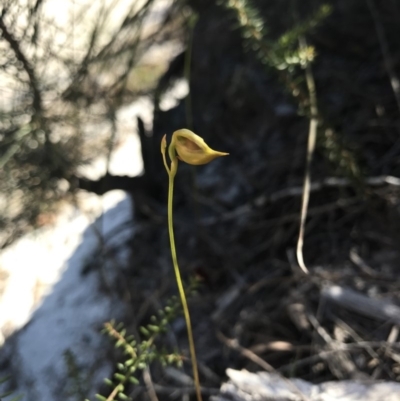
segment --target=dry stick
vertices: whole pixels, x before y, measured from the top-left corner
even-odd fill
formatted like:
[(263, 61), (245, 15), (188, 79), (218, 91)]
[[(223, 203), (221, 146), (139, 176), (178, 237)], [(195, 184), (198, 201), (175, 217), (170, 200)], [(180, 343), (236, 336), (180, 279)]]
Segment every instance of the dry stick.
[[(316, 142), (318, 120), (317, 118), (318, 110), (317, 105), (315, 84), (310, 64), (307, 61), (305, 68), (306, 81), (309, 94), (310, 108), (310, 120), (307, 149), (307, 158), (304, 178), (300, 222), (299, 234), (296, 251), (297, 260), (300, 267), (304, 273), (308, 274), (309, 272), (304, 262), (303, 253), (304, 236), (308, 205), (310, 196), (310, 176), (311, 164)], [(301, 51), (305, 52), (307, 46), (305, 38), (302, 35), (299, 39), (299, 46)]]
[(279, 373), (276, 369), (267, 362), (261, 358), (256, 354), (250, 350), (240, 345), (237, 339), (230, 339), (225, 336), (219, 331), (217, 331), (217, 338), (230, 348), (238, 351), (242, 355), (250, 360), (268, 372), (271, 373), (277, 374), (293, 391), (295, 393), (300, 397), (302, 401), (308, 401), (308, 399), (304, 393), (291, 381), (287, 378)]
[(398, 325), (400, 325), (400, 307), (385, 299), (374, 299), (359, 292), (336, 285), (324, 287), (321, 294), (323, 298), (341, 307), (352, 311), (358, 314), (387, 323), (388, 322)]
[[(358, 343), (364, 343), (364, 341), (362, 337), (358, 335), (358, 333), (350, 326), (347, 323), (340, 319), (336, 317), (334, 320), (335, 324), (342, 328), (344, 330)], [(390, 377), (392, 375), (388, 368), (384, 365), (382, 358), (379, 355), (373, 348), (373, 347), (367, 344), (364, 349), (369, 354), (371, 358), (376, 360), (380, 362), (379, 363), (378, 368), (382, 367)], [(388, 347), (382, 346), (386, 348), (386, 354), (390, 354), (389, 353)], [(396, 327), (398, 326), (394, 326), (392, 327)]]
[(367, 350), (371, 347), (381, 348), (387, 346), (382, 342), (372, 342), (365, 341), (358, 343), (351, 343), (347, 344), (341, 343), (339, 348), (326, 350), (321, 351), (317, 354), (294, 361), (293, 361), (286, 365), (281, 366), (277, 371), (280, 373), (290, 372), (294, 369), (302, 368), (306, 366), (312, 365), (321, 360), (326, 360), (336, 354), (340, 351), (350, 351), (348, 352), (357, 351), (357, 353), (359, 349)]
[(376, 32), (381, 49), (382, 55), (383, 55), (385, 68), (390, 80), (391, 84), (396, 100), (399, 111), (400, 111), (400, 82), (395, 72), (387, 41), (383, 27), (373, 0), (366, 0), (369, 9), (374, 22)]
[[(195, 394), (196, 391), (194, 387), (169, 387), (157, 384), (154, 384), (154, 389), (158, 392), (156, 393), (169, 395), (171, 400), (173, 398), (172, 393), (175, 399), (178, 395), (179, 396)], [(202, 392), (207, 395), (213, 396), (214, 395), (215, 396), (220, 394), (220, 389), (214, 388), (202, 388)]]
[[(251, 214), (254, 210), (254, 204), (260, 207), (268, 203), (276, 203), (276, 202), (286, 198), (302, 195), (304, 190), (303, 187), (295, 186), (276, 191), (268, 196), (262, 195), (258, 197), (253, 201), (240, 206), (233, 210), (225, 213), (218, 209), (219, 214), (218, 218), (205, 218), (200, 221), (201, 224), (208, 226), (224, 221), (229, 221), (239, 217)], [(318, 191), (326, 187), (340, 188), (352, 185), (352, 181), (346, 178), (328, 177), (321, 181), (315, 182), (310, 184), (310, 192)], [(387, 184), (393, 186), (400, 187), (400, 178), (392, 176), (375, 176), (364, 179), (365, 183), (373, 187)], [(315, 210), (322, 210), (320, 207)], [(200, 200), (204, 203), (201, 197)]]
[(159, 401), (159, 400), (156, 393), (153, 381), (152, 380), (149, 367), (146, 367), (143, 372), (143, 379), (145, 383), (146, 387), (147, 393), (150, 399), (150, 401)]

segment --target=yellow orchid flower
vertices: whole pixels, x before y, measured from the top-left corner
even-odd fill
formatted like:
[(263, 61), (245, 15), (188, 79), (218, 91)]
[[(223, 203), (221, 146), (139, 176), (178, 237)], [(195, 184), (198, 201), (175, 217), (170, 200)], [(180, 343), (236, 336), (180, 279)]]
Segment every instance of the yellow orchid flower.
[(201, 165), (206, 164), (218, 157), (229, 155), (228, 153), (216, 151), (210, 148), (200, 136), (187, 129), (181, 129), (173, 132), (170, 148), (170, 156), (172, 156), (171, 152), (175, 150), (178, 156), (178, 159), (192, 165)]

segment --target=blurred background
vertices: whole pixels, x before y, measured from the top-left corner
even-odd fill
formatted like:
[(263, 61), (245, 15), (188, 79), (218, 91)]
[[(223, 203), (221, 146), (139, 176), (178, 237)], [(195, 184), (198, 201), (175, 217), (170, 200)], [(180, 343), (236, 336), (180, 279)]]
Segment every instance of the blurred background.
[[(400, 380), (400, 351), (398, 341), (400, 318), (399, 242), (400, 232), (400, 2), (371, 0), (323, 2), (319, 0), (266, 2), (259, 0), (100, 0), (0, 0), (0, 376), (11, 376), (2, 386), (27, 400), (83, 400), (99, 393), (107, 398), (110, 392), (102, 380), (113, 375), (123, 357), (110, 338), (100, 332), (105, 322), (116, 318), (140, 341), (140, 329), (176, 292), (168, 244), (166, 209), (167, 177), (160, 154), (161, 137), (185, 127), (203, 137), (211, 147), (231, 155), (196, 169), (180, 162), (176, 185), (175, 224), (178, 258), (186, 282), (195, 277), (200, 283), (190, 302), (204, 397), (217, 393), (228, 368), (256, 371), (266, 369), (318, 383), (328, 380), (363, 379)], [(139, 382), (125, 387), (125, 394), (140, 399), (191, 398), (193, 393), (184, 318), (177, 314), (156, 344), (163, 349), (178, 350), (184, 366), (165, 368), (157, 361), (136, 375)], [(298, 241), (302, 219), (305, 223), (300, 265)], [(304, 191), (305, 174), (312, 184)]]

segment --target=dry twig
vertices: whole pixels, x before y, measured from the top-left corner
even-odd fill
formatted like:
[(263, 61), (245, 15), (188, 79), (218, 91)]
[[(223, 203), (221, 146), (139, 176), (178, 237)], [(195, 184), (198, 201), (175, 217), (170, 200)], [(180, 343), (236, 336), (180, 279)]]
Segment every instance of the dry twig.
[[(318, 113), (315, 84), (310, 64), (307, 62), (305, 69), (306, 80), (309, 94), (310, 106), (310, 120), (307, 149), (307, 158), (304, 179), (300, 223), (299, 233), (296, 250), (297, 262), (304, 273), (308, 274), (308, 270), (305, 264), (303, 254), (303, 250), (305, 227), (308, 206), (310, 194), (310, 184), (311, 164), (315, 148), (317, 134), (318, 118), (317, 119)], [(300, 37), (299, 40), (300, 49), (305, 52), (307, 47), (306, 41), (304, 37)]]

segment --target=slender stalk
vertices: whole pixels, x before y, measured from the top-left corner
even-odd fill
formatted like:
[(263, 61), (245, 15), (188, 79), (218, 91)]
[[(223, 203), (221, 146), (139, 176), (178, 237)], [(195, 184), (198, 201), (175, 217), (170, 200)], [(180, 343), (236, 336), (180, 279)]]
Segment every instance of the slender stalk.
[(174, 179), (176, 170), (172, 165), (169, 174), (168, 205), (168, 227), (170, 242), (171, 253), (175, 275), (182, 304), (186, 323), (189, 343), (195, 387), (196, 391), (197, 401), (202, 401), (199, 377), (197, 365), (197, 361), (194, 342), (192, 328), (188, 306), (178, 264), (176, 250), (173, 227), (173, 199)]
[[(307, 86), (309, 94), (310, 104), (310, 119), (308, 139), (306, 167), (304, 175), (302, 203), (301, 208), (299, 233), (296, 250), (297, 260), (302, 271), (307, 274), (309, 273), (304, 261), (303, 253), (303, 249), (305, 230), (311, 185), (311, 165), (315, 149), (318, 124), (318, 112), (316, 92), (315, 83), (309, 62), (307, 62), (305, 68), (305, 74)], [(305, 50), (307, 46), (304, 36), (300, 36), (299, 41), (300, 49)]]

